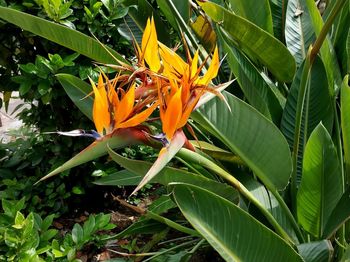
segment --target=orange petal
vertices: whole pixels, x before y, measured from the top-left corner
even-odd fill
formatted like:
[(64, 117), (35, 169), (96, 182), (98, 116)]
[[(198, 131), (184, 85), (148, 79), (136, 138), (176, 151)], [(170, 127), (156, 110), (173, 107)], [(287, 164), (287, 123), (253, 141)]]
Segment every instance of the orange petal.
[(178, 124), (178, 128), (180, 128), (186, 125), (187, 122), (189, 117), (192, 112), (194, 108), (198, 102), (201, 96), (202, 95), (197, 95), (195, 99), (190, 103), (187, 105), (184, 111)]
[(203, 85), (208, 85), (212, 79), (216, 77), (219, 69), (220, 63), (219, 59), (218, 50), (217, 46), (216, 45), (214, 52), (211, 62), (210, 66), (209, 66), (208, 70), (200, 80), (199, 78), (198, 84)]
[(184, 62), (183, 59), (172, 50), (163, 44), (159, 42), (159, 48), (160, 46), (159, 52), (163, 62), (164, 68), (167, 69), (165, 73), (171, 74), (174, 75), (178, 74), (183, 75), (187, 67), (187, 63)]
[(158, 52), (158, 43), (156, 30), (153, 17), (152, 18), (147, 20), (147, 24), (142, 38), (142, 50), (144, 58), (149, 66), (150, 69), (155, 72), (158, 72), (161, 66), (159, 57)]
[(120, 101), (116, 112), (115, 113), (115, 121), (117, 126), (126, 119), (127, 119), (131, 112), (132, 112), (135, 100), (135, 84), (133, 84), (126, 93)]
[(177, 91), (170, 99), (162, 119), (162, 124), (163, 132), (165, 133), (168, 140), (171, 140), (175, 132), (178, 128), (178, 124), (181, 118), (182, 113), (182, 109), (181, 92), (182, 88), (180, 86)]
[(158, 102), (156, 103), (155, 103), (151, 106), (143, 111), (141, 113), (137, 114), (126, 121), (120, 124), (117, 128), (122, 128), (133, 127), (138, 125), (142, 123), (147, 120), (147, 119), (153, 112), (159, 104)]
[(107, 133), (109, 131), (111, 119), (110, 118), (110, 114), (108, 110), (108, 103), (106, 99), (106, 96), (105, 98), (101, 95), (100, 91), (102, 91), (106, 92), (104, 88), (99, 89), (96, 87), (94, 82), (90, 79), (91, 84), (95, 95), (93, 107), (93, 119), (97, 132), (103, 135), (105, 129)]

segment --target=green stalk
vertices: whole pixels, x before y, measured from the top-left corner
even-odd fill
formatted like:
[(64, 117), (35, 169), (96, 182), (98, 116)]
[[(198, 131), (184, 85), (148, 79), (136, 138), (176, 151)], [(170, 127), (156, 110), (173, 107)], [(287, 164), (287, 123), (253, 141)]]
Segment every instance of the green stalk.
[(331, 28), (334, 21), (343, 7), (347, 0), (338, 0), (331, 11), (331, 12), (323, 26), (321, 31), (314, 44), (312, 48), (310, 56), (311, 61), (311, 65), (312, 64), (322, 45), (327, 36), (327, 35)]
[(184, 233), (187, 234), (198, 237), (202, 237), (201, 236), (198, 232), (194, 230), (183, 226), (171, 220), (156, 214), (150, 211), (147, 211), (145, 214), (146, 217), (157, 221), (167, 225), (168, 226), (176, 230)]
[(294, 245), (293, 241), (290, 237), (286, 232), (275, 219), (269, 211), (264, 208), (261, 204), (249, 190), (234, 177), (225, 170), (220, 167), (208, 159), (194, 152), (184, 148), (177, 153), (180, 157), (185, 159), (188, 161), (197, 163), (215, 172), (221, 177), (227, 181), (242, 195), (246, 198), (257, 207), (266, 218), (280, 236), (292, 245)]

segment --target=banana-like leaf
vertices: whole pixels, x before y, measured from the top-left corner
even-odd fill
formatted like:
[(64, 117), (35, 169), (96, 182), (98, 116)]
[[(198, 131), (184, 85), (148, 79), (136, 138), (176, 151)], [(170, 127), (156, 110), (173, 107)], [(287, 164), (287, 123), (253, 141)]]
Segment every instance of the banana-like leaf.
[(0, 7), (0, 18), (8, 22), (15, 24), (25, 30), (45, 38), (58, 44), (73, 50), (94, 60), (103, 63), (117, 63), (116, 58), (121, 62), (128, 63), (123, 57), (113, 50), (107, 47), (103, 48), (99, 42), (92, 38), (80, 32), (59, 24), (51, 22), (41, 18), (13, 9), (4, 7)]
[(173, 197), (178, 206), (185, 217), (192, 225), (226, 261), (266, 261), (270, 262), (277, 261), (303, 261), (293, 248), (273, 232), (247, 213), (232, 203), (213, 193), (199, 187), (193, 185), (181, 184), (173, 184)]
[(348, 188), (344, 193), (334, 209), (330, 216), (326, 225), (324, 229), (323, 236), (325, 238), (331, 238), (333, 234), (335, 234), (337, 229), (347, 221), (350, 217), (350, 188)]
[[(219, 195), (228, 200), (233, 201), (238, 199), (238, 194), (236, 190), (224, 183), (221, 183), (207, 178), (203, 176), (186, 171), (185, 170), (168, 167), (165, 167), (149, 182), (154, 183), (159, 183), (165, 185), (175, 182), (179, 182), (184, 183), (197, 185), (202, 187)], [(126, 158), (118, 154), (110, 148), (109, 153), (112, 159), (117, 163), (130, 172), (126, 173), (123, 173), (125, 179), (130, 175), (134, 178), (135, 182), (139, 183), (148, 171), (152, 166), (152, 163), (147, 162), (138, 160), (134, 160)], [(116, 176), (110, 175), (106, 177), (99, 179), (94, 183), (101, 185), (123, 185), (125, 180), (122, 181), (121, 174), (117, 174)], [(138, 181), (136, 180), (136, 176), (138, 177)]]
[(209, 2), (199, 3), (205, 12), (216, 22), (217, 22), (232, 40), (230, 43), (236, 45), (252, 59), (254, 60), (258, 59), (262, 64), (266, 66), (273, 75), (281, 82), (290, 82), (293, 78), (296, 68), (295, 60), (286, 47), (279, 41), (271, 35), (244, 18), (236, 15), (216, 4)]
[(90, 145), (75, 156), (42, 178), (38, 182), (42, 181), (60, 173), (64, 171), (93, 160), (100, 157), (105, 155), (108, 153), (107, 148), (107, 144), (112, 148), (120, 148), (137, 142), (136, 140), (132, 140), (133, 135), (133, 131), (131, 129), (128, 137), (124, 135), (117, 135), (117, 134), (105, 136), (100, 139), (95, 141)]
[(322, 236), (327, 222), (331, 214), (342, 195), (343, 189), (343, 185), (341, 169), (336, 150), (331, 138), (325, 127), (320, 123), (312, 133), (306, 145), (304, 155), (302, 180), (297, 195), (297, 213), (298, 221), (306, 231), (318, 238)]
[(265, 209), (269, 211), (281, 226), (288, 234), (295, 243), (299, 243), (297, 236), (289, 219), (286, 215), (286, 213), (278, 202), (274, 195), (263, 185), (254, 179), (250, 176), (240, 176), (240, 180), (242, 183), (262, 205)]
[(289, 0), (287, 6), (286, 19), (285, 30), (285, 34), (286, 44), (289, 50), (294, 57), (298, 66), (300, 66), (306, 56), (309, 47), (313, 42), (315, 38), (315, 35), (310, 18), (310, 15), (306, 6), (305, 2), (301, 0)]
[(305, 243), (298, 245), (297, 248), (300, 255), (301, 255), (305, 262), (327, 262), (332, 260), (334, 250), (330, 241), (326, 240), (321, 241)]
[[(322, 121), (323, 125), (331, 132), (333, 121), (333, 116), (332, 99), (328, 88), (326, 72), (321, 59), (317, 57), (311, 69), (311, 75), (309, 80), (308, 91), (305, 97), (304, 104), (304, 109), (302, 115), (302, 121), (300, 135), (297, 171), (297, 183), (299, 184), (301, 179), (302, 159), (305, 145), (311, 133), (318, 124)], [(283, 112), (281, 124), (281, 131), (285, 136), (291, 148), (293, 148), (294, 142), (295, 124), (297, 111), (297, 106), (300, 87), (302, 74), (304, 66), (301, 66), (298, 70), (291, 87), (288, 95), (286, 104)]]
[[(320, 51), (321, 57), (325, 67), (327, 74), (329, 88), (332, 95), (333, 95), (335, 91), (339, 89), (341, 85), (341, 80), (342, 82), (340, 71), (335, 52), (330, 39), (327, 37), (323, 43)], [(319, 35), (323, 26), (323, 20), (317, 7), (314, 0), (305, 0), (306, 5), (309, 13), (316, 37)]]
[(284, 42), (285, 39), (284, 34), (285, 28), (286, 12), (288, 0), (270, 0), (270, 4), (272, 16), (273, 24), (274, 36), (281, 41)]
[(281, 190), (285, 188), (288, 183), (292, 170), (292, 166), (289, 147), (287, 141), (277, 127), (255, 109), (236, 97), (226, 92), (223, 92), (231, 111), (228, 108), (224, 103), (216, 98), (203, 105), (199, 110), (192, 113), (192, 118), (213, 135), (222, 141), (229, 149), (243, 160), (271, 191), (275, 191), (276, 188)]
[(90, 119), (92, 120), (93, 97), (87, 95), (92, 92), (92, 87), (88, 84), (79, 78), (72, 75), (66, 74), (57, 74), (56, 77), (63, 87), (65, 91), (70, 98), (73, 102), (80, 110), (80, 111)]
[(266, 82), (259, 71), (250, 61), (239, 49), (234, 46), (230, 45), (229, 43), (220, 32), (220, 29), (218, 33), (220, 38), (224, 51), (227, 55), (227, 60), (231, 70), (236, 77), (240, 87), (251, 105), (268, 118), (273, 120), (279, 123), (281, 118), (282, 112), (282, 108), (275, 94), (270, 87)]
[(264, 30), (268, 32), (273, 35), (273, 30), (272, 15), (270, 7), (269, 0), (263, 0), (258, 3), (254, 0), (229, 0), (231, 5), (231, 9), (235, 12), (234, 13), (245, 18)]
[(341, 93), (341, 125), (343, 141), (344, 155), (345, 165), (347, 177), (347, 180), (350, 181), (350, 95), (349, 76), (347, 75), (344, 79), (342, 84)]
[(172, 3), (176, 8), (177, 11), (180, 15), (186, 24), (189, 24), (190, 12), (190, 1), (188, 0), (156, 0), (157, 4), (169, 23), (170, 23), (173, 28), (178, 30), (178, 24), (176, 19), (176, 15), (174, 13), (175, 10), (169, 5), (169, 1), (172, 1)]
[(190, 23), (190, 26), (202, 44), (209, 53), (211, 53), (214, 49), (217, 43), (216, 40), (216, 35), (214, 29), (213, 29), (211, 24), (207, 17), (203, 15), (198, 15), (195, 21)]

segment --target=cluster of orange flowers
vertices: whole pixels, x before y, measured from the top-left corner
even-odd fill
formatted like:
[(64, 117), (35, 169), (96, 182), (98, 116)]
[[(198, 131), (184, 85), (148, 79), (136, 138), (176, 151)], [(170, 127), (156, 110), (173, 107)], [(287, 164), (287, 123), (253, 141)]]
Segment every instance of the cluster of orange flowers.
[(173, 50), (158, 42), (153, 18), (148, 20), (142, 39), (141, 47), (135, 42), (138, 61), (136, 67), (123, 64), (115, 66), (120, 72), (113, 80), (109, 80), (105, 74), (101, 73), (97, 85), (91, 81), (95, 97), (93, 107), (93, 119), (98, 133), (103, 136), (111, 133), (118, 129), (134, 127), (140, 125), (148, 119), (158, 107), (162, 126), (162, 130), (167, 140), (171, 141), (176, 131), (185, 126), (191, 113), (204, 93), (209, 92), (220, 94), (215, 88), (209, 87), (211, 80), (216, 77), (220, 63), (217, 47), (215, 50), (209, 67), (205, 74), (201, 75), (205, 62), (198, 66), (199, 55), (198, 50), (192, 58), (187, 49), (187, 58), (186, 62)]

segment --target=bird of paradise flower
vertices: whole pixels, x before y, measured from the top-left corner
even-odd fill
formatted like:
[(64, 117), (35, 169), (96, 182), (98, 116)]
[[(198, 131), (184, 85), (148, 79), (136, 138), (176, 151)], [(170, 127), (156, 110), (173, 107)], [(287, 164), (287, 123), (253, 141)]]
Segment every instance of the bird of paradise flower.
[[(106, 152), (106, 146), (115, 147), (120, 147), (133, 143), (143, 143), (154, 146), (160, 143), (162, 147), (157, 159), (132, 194), (136, 193), (140, 189), (162, 170), (165, 166), (177, 153), (184, 146), (191, 150), (195, 150), (193, 146), (189, 143), (182, 129), (185, 127), (192, 111), (216, 95), (223, 98), (220, 92), (228, 86), (231, 82), (215, 86), (209, 83), (217, 76), (220, 65), (218, 50), (216, 46), (209, 66), (205, 74), (201, 75), (207, 59), (198, 66), (199, 55), (198, 50), (192, 58), (186, 44), (185, 49), (187, 57), (186, 62), (173, 50), (158, 41), (153, 17), (147, 21), (140, 47), (135, 40), (135, 48), (137, 56), (137, 64), (133, 66), (120, 62), (116, 65), (106, 65), (119, 71), (115, 78), (110, 80), (107, 75), (101, 72), (97, 84), (90, 80), (94, 95), (93, 110), (93, 119), (96, 129), (91, 134), (84, 131), (74, 132), (58, 132), (64, 135), (81, 135), (94, 137), (96, 141), (76, 156), (40, 180), (40, 181), (82, 163), (92, 160), (88, 155), (91, 148), (96, 147), (100, 152), (99, 156)], [(158, 107), (163, 132), (154, 136), (144, 124)]]

